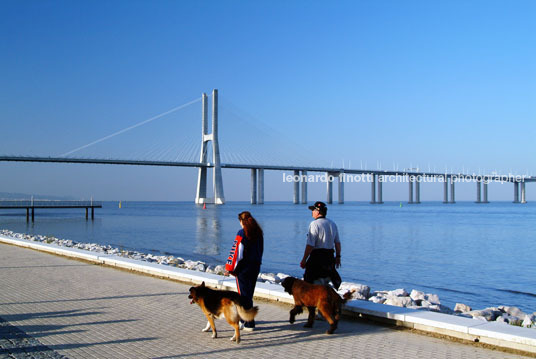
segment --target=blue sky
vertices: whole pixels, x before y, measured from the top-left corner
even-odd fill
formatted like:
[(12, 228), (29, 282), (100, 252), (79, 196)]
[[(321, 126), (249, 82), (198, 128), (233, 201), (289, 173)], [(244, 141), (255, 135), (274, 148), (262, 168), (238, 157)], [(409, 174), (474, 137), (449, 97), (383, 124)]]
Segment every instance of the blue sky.
[[(536, 135), (536, 3), (532, 1), (253, 1), (5, 1), (0, 2), (0, 126), (3, 136), (0, 154), (58, 155), (142, 121), (218, 88), (223, 105), (230, 104), (251, 117), (220, 116), (220, 125), (228, 130), (227, 144), (237, 151), (252, 152), (239, 138), (268, 142), (282, 134), (278, 150), (292, 158), (299, 150), (323, 163), (360, 167), (389, 169), (395, 166), (477, 171), (481, 170), (536, 174), (534, 139)], [(150, 200), (190, 200), (194, 197), (196, 170), (178, 169), (38, 164), (2, 163), (0, 191), (73, 196), (79, 198)], [(142, 153), (148, 148), (168, 143), (172, 146), (199, 138), (199, 104), (176, 116), (94, 147), (94, 153)], [(248, 200), (248, 171), (223, 171), (227, 200)], [(267, 200), (291, 200), (292, 186), (281, 183), (281, 173), (267, 173)], [(490, 189), (490, 200), (512, 200), (512, 185), (493, 185)], [(369, 200), (369, 186), (347, 186), (346, 200)], [(392, 185), (384, 190), (386, 200), (406, 200), (407, 186)], [(423, 189), (423, 200), (439, 200), (443, 196), (439, 186), (431, 185)], [(474, 200), (474, 185), (463, 185), (457, 192), (459, 199)], [(309, 196), (324, 198), (324, 188), (313, 185)], [(529, 183), (526, 197), (535, 198)], [(263, 154), (272, 151), (262, 147)]]

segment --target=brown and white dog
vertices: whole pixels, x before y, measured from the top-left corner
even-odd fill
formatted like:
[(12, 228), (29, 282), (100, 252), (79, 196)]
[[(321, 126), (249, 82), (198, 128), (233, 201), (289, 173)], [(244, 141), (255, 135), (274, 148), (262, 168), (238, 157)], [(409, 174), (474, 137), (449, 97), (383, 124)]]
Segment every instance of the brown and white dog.
[(304, 326), (310, 329), (313, 325), (315, 317), (315, 308), (317, 308), (322, 315), (328, 322), (330, 326), (326, 333), (331, 335), (336, 330), (342, 309), (342, 305), (351, 297), (351, 293), (346, 293), (343, 299), (330, 285), (323, 285), (311, 284), (299, 279), (292, 277), (286, 277), (281, 284), (284, 287), (285, 291), (294, 297), (295, 306), (290, 312), (289, 322), (294, 324), (296, 315), (303, 312), (302, 306), (307, 306), (309, 313), (308, 320)]
[(240, 341), (240, 334), (239, 323), (240, 319), (246, 321), (250, 321), (254, 319), (258, 312), (258, 307), (256, 306), (246, 310), (242, 305), (240, 295), (232, 291), (214, 290), (206, 287), (204, 281), (201, 285), (189, 288), (189, 294), (188, 298), (191, 300), (190, 304), (197, 303), (207, 318), (208, 322), (206, 327), (202, 331), (206, 332), (212, 327), (212, 338), (217, 338), (217, 333), (214, 321), (215, 318), (221, 319), (225, 318), (230, 325), (235, 329), (235, 333), (231, 339), (239, 343)]

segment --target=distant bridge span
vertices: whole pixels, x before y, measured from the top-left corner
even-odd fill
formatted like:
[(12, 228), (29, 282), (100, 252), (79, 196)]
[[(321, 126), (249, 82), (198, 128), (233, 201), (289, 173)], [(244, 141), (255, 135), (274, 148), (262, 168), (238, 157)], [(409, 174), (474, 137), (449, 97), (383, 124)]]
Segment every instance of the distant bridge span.
[[(521, 181), (514, 181), (512, 176), (496, 175), (476, 175), (472, 174), (407, 171), (366, 170), (326, 167), (300, 167), (284, 165), (280, 166), (274, 165), (230, 164), (221, 163), (221, 168), (232, 169), (248, 169), (252, 171), (252, 203), (263, 203), (264, 198), (263, 170), (292, 171), (293, 177), (306, 178), (308, 172), (320, 172), (332, 177), (330, 182), (327, 182), (327, 202), (332, 203), (332, 181), (339, 179), (339, 203), (344, 203), (344, 180), (340, 181), (340, 174), (355, 175), (371, 175), (372, 204), (382, 204), (382, 177), (387, 176), (404, 176), (410, 178), (410, 199), (408, 203), (420, 204), (420, 192), (419, 179), (427, 177), (439, 177), (444, 178), (444, 203), (455, 203), (453, 178), (463, 177), (477, 182), (477, 203), (487, 203), (487, 181), (494, 180), (514, 183), (514, 203), (525, 203), (525, 182), (536, 182), (536, 177), (526, 177)], [(215, 168), (213, 163), (161, 161), (112, 159), (82, 158), (47, 157), (33, 156), (0, 156), (0, 162), (64, 163), (77, 164), (131, 165), (138, 166), (180, 167)], [(307, 180), (294, 181), (294, 203), (300, 203), (300, 183), (302, 195), (301, 203), (307, 203)], [(483, 185), (483, 200), (479, 195)], [(450, 186), (450, 202), (448, 196), (449, 188)], [(518, 194), (521, 188), (521, 195)], [(413, 182), (410, 177), (414, 177)]]
[[(28, 162), (127, 165), (173, 167), (194, 167), (199, 169), (195, 203), (212, 203), (221, 204), (225, 203), (221, 169), (249, 169), (251, 173), (251, 204), (264, 204), (264, 170), (293, 171), (292, 181), (294, 186), (294, 203), (307, 203), (307, 188), (308, 172), (321, 172), (325, 174), (327, 186), (327, 203), (333, 203), (333, 181), (338, 180), (338, 203), (344, 203), (344, 183), (353, 181), (347, 179), (349, 175), (367, 175), (371, 184), (371, 204), (383, 204), (382, 191), (382, 184), (391, 176), (407, 177), (409, 185), (409, 195), (408, 204), (420, 204), (420, 183), (423, 178), (435, 177), (443, 180), (444, 203), (455, 203), (455, 183), (461, 179), (475, 181), (477, 189), (476, 203), (488, 203), (488, 182), (493, 181), (512, 182), (514, 186), (514, 203), (526, 203), (525, 188), (525, 182), (536, 182), (536, 177), (516, 176), (506, 176), (493, 174), (483, 175), (455, 173), (442, 173), (413, 171), (413, 169), (400, 171), (366, 170), (326, 167), (309, 167), (285, 165), (280, 165), (225, 164), (220, 162), (220, 157), (218, 135), (218, 90), (213, 90), (212, 97), (212, 133), (208, 132), (208, 103), (206, 94), (202, 93), (202, 121), (200, 162), (186, 162), (110, 159), (59, 157), (15, 156), (0, 156), (0, 162)], [(214, 199), (207, 198), (207, 172), (209, 168), (213, 168)], [(212, 142), (212, 163), (208, 158), (208, 142)]]

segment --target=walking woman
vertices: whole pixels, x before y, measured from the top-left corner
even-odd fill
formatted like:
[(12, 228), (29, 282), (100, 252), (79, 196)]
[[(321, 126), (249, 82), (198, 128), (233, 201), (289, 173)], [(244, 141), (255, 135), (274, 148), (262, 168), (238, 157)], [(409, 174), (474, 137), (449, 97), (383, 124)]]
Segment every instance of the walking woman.
[[(231, 274), (236, 277), (237, 288), (239, 294), (243, 300), (243, 305), (246, 310), (253, 306), (253, 296), (258, 275), (259, 275), (263, 252), (263, 231), (255, 219), (251, 216), (250, 212), (245, 211), (237, 215), (242, 228), (238, 232), (226, 263), (226, 275)], [(244, 331), (253, 331), (255, 327), (255, 320), (244, 323)]]

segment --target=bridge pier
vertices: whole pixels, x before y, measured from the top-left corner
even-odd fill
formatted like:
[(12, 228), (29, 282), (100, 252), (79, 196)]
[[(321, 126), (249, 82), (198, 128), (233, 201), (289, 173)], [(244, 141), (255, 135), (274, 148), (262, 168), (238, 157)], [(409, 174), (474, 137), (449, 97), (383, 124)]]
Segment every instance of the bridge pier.
[(253, 168), (251, 170), (251, 198), (250, 200), (251, 204), (256, 204), (257, 202), (257, 169)]
[(208, 156), (207, 149), (209, 141), (212, 141), (212, 146), (213, 152), (212, 156), (213, 164), (213, 188), (214, 196), (213, 203), (218, 204), (225, 204), (221, 167), (219, 147), (218, 134), (218, 91), (214, 88), (212, 96), (212, 133), (208, 135), (208, 107), (207, 96), (204, 92), (202, 95), (202, 142), (200, 154), (200, 164), (206, 165), (199, 168), (195, 203), (198, 204), (213, 202), (207, 196), (207, 178)]
[(408, 175), (409, 189), (409, 199), (408, 204), (420, 204), (420, 181), (419, 176), (412, 175)]
[(301, 184), (301, 203), (303, 204), (307, 204), (308, 195), (307, 194), (307, 171), (302, 171)]
[(343, 174), (342, 172), (338, 174), (338, 203), (340, 204), (344, 204), (344, 172)]
[(372, 174), (371, 189), (371, 199), (370, 204), (376, 204), (376, 174)]
[(414, 183), (415, 183), (415, 204), (419, 204), (421, 203), (420, 198), (420, 184), (421, 180), (419, 176), (416, 176)]
[(476, 202), (474, 203), (482, 203), (481, 198), (481, 180), (479, 179), (477, 179), (476, 184), (477, 189), (477, 193)]
[(257, 180), (258, 182), (257, 193), (258, 197), (257, 202), (259, 204), (264, 204), (264, 169), (261, 168), (257, 170), (258, 172)]
[(298, 170), (294, 170), (294, 182), (293, 203), (295, 204), (299, 204), (300, 195), (299, 194), (299, 184), (300, 186), (299, 177), (299, 172)]
[(333, 178), (332, 173), (328, 172), (326, 173), (327, 177), (327, 198), (326, 202), (329, 204), (332, 204), (333, 202)]
[(376, 174), (373, 173), (368, 176), (372, 176), (371, 187), (371, 199), (370, 204), (383, 204), (383, 176)]
[(521, 202), (522, 204), (526, 204), (527, 202), (526, 203), (525, 188), (525, 183), (523, 180), (521, 183)]
[(383, 204), (383, 176), (376, 174), (373, 173), (368, 176), (372, 176), (371, 187), (371, 199), (370, 204)]
[(484, 180), (483, 185), (483, 202), (481, 203), (489, 203), (488, 198), (488, 184), (487, 180)]
[(378, 175), (377, 190), (377, 204), (383, 204), (383, 183), (384, 177), (380, 175)]
[(444, 181), (443, 184), (443, 202), (444, 204), (448, 204), (448, 178), (447, 176), (443, 176)]
[(451, 181), (450, 185), (451, 189), (450, 198), (450, 203), (452, 204), (456, 203), (455, 200), (455, 182), (454, 177), (451, 177), (450, 180)]
[(214, 163), (213, 172), (214, 198), (214, 204), (225, 204), (222, 175), (220, 160), (219, 144), (218, 135), (218, 90), (214, 88), (212, 95), (212, 135), (213, 159)]
[(409, 195), (408, 204), (414, 204), (413, 197), (413, 186), (414, 176), (410, 175), (408, 175), (409, 191)]
[(513, 203), (519, 203), (519, 182), (514, 182), (514, 198)]

